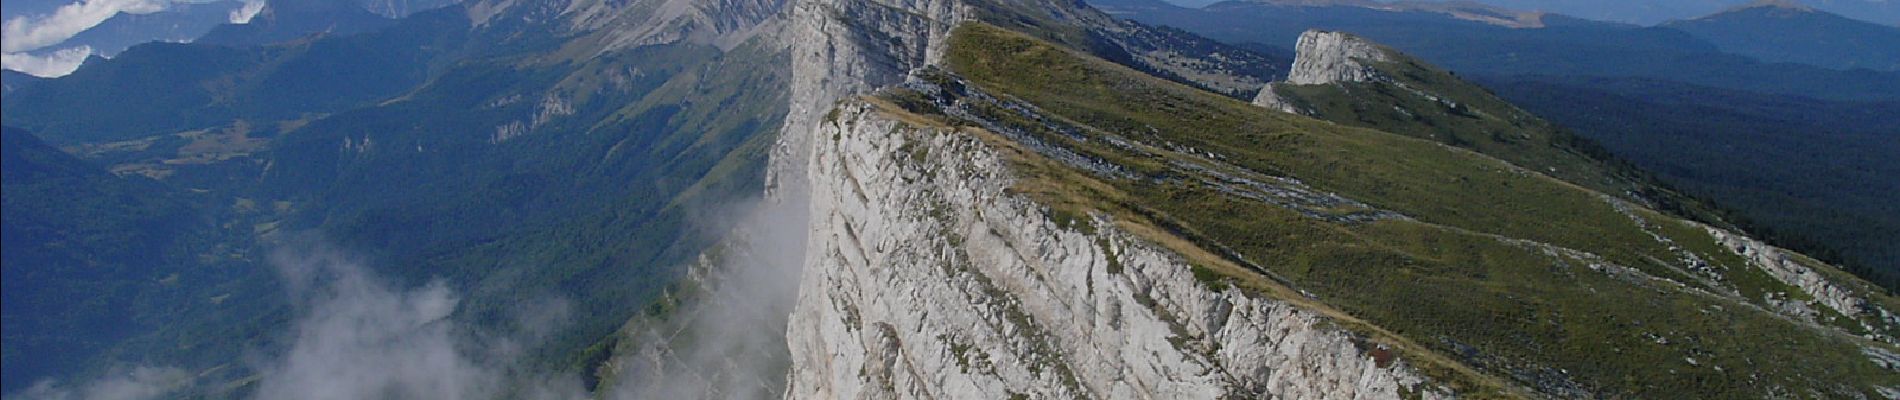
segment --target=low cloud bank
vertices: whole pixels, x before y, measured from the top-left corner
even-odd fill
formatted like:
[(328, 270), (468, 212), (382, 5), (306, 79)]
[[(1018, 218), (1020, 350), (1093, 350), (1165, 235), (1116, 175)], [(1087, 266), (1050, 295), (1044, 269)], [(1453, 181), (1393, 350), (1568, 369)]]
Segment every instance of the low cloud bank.
[[(532, 370), (526, 354), (564, 328), (572, 316), (568, 304), (562, 299), (524, 299), (509, 322), (478, 327), (451, 319), (462, 299), (441, 280), (409, 288), (377, 277), (364, 262), (322, 244), (291, 245), (274, 253), (270, 260), (282, 282), (296, 316), (285, 335), (290, 345), (281, 353), (253, 359), (246, 364), (258, 374), (253, 399), (330, 400), (381, 399), (524, 399), (545, 400), (618, 399), (762, 399), (782, 397), (789, 360), (784, 331), (796, 297), (808, 222), (802, 195), (798, 201), (771, 201), (725, 208), (720, 223), (700, 225), (737, 228), (691, 271), (698, 288), (682, 309), (636, 334), (637, 354), (618, 354), (608, 370), (615, 384), (595, 397), (574, 374)], [(145, 400), (161, 398), (193, 385), (191, 374), (175, 368), (140, 368), (116, 372), (91, 383), (69, 386), (46, 380), (24, 392), (5, 396), (27, 400)]]
[(361, 264), (331, 249), (315, 247), (281, 251), (273, 259), (300, 313), (293, 329), (293, 345), (280, 361), (261, 365), (262, 377), (255, 399), (332, 400), (376, 398), (423, 399), (440, 398), (475, 399), (494, 398), (587, 399), (577, 379), (541, 375), (519, 368), (525, 347), (538, 341), (568, 314), (564, 301), (529, 302), (520, 312), (519, 325), (502, 333), (472, 329), (449, 319), (460, 299), (440, 281), (405, 290), (380, 281)]
[(139, 367), (114, 371), (94, 381), (74, 386), (51, 380), (42, 380), (24, 391), (6, 397), (11, 399), (30, 400), (143, 400), (154, 399), (189, 383), (190, 375), (179, 369), (165, 368)]
[(611, 370), (617, 371), (620, 380), (605, 397), (622, 400), (657, 399), (769, 399), (782, 397), (790, 359), (785, 334), (790, 313), (796, 301), (808, 225), (806, 206), (801, 195), (735, 207), (722, 214), (738, 216), (738, 223), (715, 226), (736, 226), (725, 242), (693, 269), (691, 277), (704, 292), (690, 298), (664, 325), (643, 328), (633, 339), (641, 344), (634, 354), (620, 354)]
[(618, 354), (609, 371), (615, 383), (594, 397), (576, 376), (526, 370), (522, 357), (526, 349), (558, 331), (569, 317), (566, 303), (558, 300), (526, 301), (512, 326), (476, 331), (449, 319), (459, 299), (440, 282), (402, 290), (376, 279), (360, 263), (324, 247), (281, 251), (273, 261), (300, 311), (291, 350), (280, 361), (257, 368), (265, 373), (256, 398), (320, 400), (374, 398), (433, 399), (437, 398), (565, 400), (599, 398), (619, 400), (670, 399), (766, 399), (782, 397), (789, 360), (784, 331), (797, 294), (808, 226), (807, 207), (801, 195), (790, 198), (728, 206), (695, 218), (701, 228), (731, 230), (724, 241), (691, 270), (691, 278), (700, 290), (662, 324), (634, 333), (642, 345), (632, 354)]
[(38, 77), (47, 78), (63, 76), (72, 73), (92, 55), (93, 51), (91, 47), (84, 45), (60, 50), (43, 55), (37, 55), (29, 53), (0, 53), (0, 68), (17, 71)]
[[(479, 328), (451, 319), (461, 299), (442, 281), (406, 288), (382, 280), (356, 259), (322, 245), (303, 245), (280, 250), (271, 258), (297, 315), (287, 334), (291, 344), (285, 352), (248, 362), (259, 378), (253, 400), (480, 399), (589, 400), (578, 377), (526, 370), (525, 354), (563, 326), (570, 317), (568, 303), (558, 299), (525, 300), (513, 313), (515, 318), (504, 326)], [(192, 375), (178, 368), (139, 367), (114, 372), (88, 383), (70, 384), (47, 380), (5, 398), (28, 400), (148, 400), (166, 398), (192, 386)]]

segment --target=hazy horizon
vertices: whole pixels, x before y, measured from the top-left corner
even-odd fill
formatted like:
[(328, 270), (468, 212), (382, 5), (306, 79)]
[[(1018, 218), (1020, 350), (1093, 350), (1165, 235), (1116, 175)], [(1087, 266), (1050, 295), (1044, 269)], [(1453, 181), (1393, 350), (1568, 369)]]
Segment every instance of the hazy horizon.
[[(1545, 11), (1593, 20), (1649, 25), (1655, 25), (1672, 20), (1689, 19), (1713, 14), (1733, 7), (1754, 3), (1761, 0), (1503, 0), (1412, 0), (1431, 2), (1467, 1), (1526, 11)], [(1818, 9), (1856, 19), (1900, 27), (1900, 2), (1889, 0), (1790, 0)], [(1196, 8), (1228, 0), (1162, 0), (1180, 6)], [(1393, 0), (1376, 0), (1384, 2), (1396, 2)]]

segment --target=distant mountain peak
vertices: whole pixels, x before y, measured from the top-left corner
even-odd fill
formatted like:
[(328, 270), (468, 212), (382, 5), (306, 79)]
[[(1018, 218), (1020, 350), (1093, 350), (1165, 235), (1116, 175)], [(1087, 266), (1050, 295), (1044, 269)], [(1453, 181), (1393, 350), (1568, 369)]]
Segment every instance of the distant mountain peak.
[(1758, 0), (1753, 2), (1732, 7), (1706, 15), (1689, 19), (1664, 22), (1661, 26), (1679, 25), (1685, 22), (1692, 22), (1731, 19), (1745, 19), (1754, 17), (1785, 18), (1823, 16), (1844, 19), (1848, 18), (1832, 12), (1815, 8), (1793, 0)]
[(1539, 11), (1525, 11), (1465, 0), (1441, 1), (1384, 1), (1362, 0), (1249, 0), (1245, 2), (1284, 7), (1350, 7), (1392, 12), (1414, 12), (1443, 14), (1453, 18), (1513, 28), (1530, 28), (1543, 27), (1546, 13)]
[(1807, 6), (1791, 0), (1759, 0), (1743, 6), (1740, 8), (1759, 8), (1766, 7), (1788, 9), (1807, 11), (1816, 11), (1811, 7)]
[(1544, 19), (1547, 13), (1540, 11), (1525, 11), (1465, 0), (1456, 0), (1452, 1), (1402, 1), (1383, 4), (1372, 8), (1403, 12), (1428, 12), (1444, 14), (1459, 19), (1513, 28), (1539, 28), (1545, 26)]
[(1255, 2), (1279, 6), (1325, 7), (1339, 6), (1362, 7), (1372, 7), (1381, 5), (1381, 3), (1369, 0), (1254, 0)]
[(1730, 8), (1703, 18), (1707, 18), (1736, 12), (1764, 10), (1774, 12), (1789, 12), (1812, 13), (1820, 11), (1806, 5), (1790, 0), (1758, 0), (1750, 3)]
[(1850, 18), (1822, 9), (1811, 8), (1788, 0), (1771, 0), (1758, 2), (1703, 17), (1666, 23), (1660, 26), (1682, 31), (1715, 45), (1721, 50), (1767, 62), (1796, 63), (1841, 70), (1863, 68), (1881, 71), (1900, 71), (1900, 54), (1893, 51), (1900, 43), (1900, 28)]

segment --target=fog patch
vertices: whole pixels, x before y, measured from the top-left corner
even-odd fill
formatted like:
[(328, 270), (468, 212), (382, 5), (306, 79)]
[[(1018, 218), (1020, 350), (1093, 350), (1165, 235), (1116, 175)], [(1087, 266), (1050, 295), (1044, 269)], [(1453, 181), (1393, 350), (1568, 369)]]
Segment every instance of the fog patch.
[(619, 354), (609, 369), (617, 374), (619, 381), (605, 397), (616, 399), (761, 399), (782, 397), (790, 359), (784, 333), (796, 296), (808, 228), (807, 207), (803, 196), (788, 196), (729, 207), (727, 212), (715, 213), (738, 221), (700, 221), (711, 225), (735, 227), (720, 246), (713, 248), (693, 266), (686, 285), (695, 289), (666, 322), (634, 327), (631, 339), (640, 344), (632, 354)]
[(255, 366), (262, 373), (254, 398), (325, 400), (380, 398), (391, 399), (496, 399), (500, 398), (587, 399), (578, 379), (523, 370), (523, 353), (568, 318), (566, 302), (556, 300), (525, 303), (514, 328), (483, 331), (450, 319), (461, 299), (443, 282), (437, 281), (407, 289), (379, 280), (360, 262), (327, 247), (312, 245), (282, 250), (271, 258), (290, 295), (297, 314), (291, 333), (291, 347), (277, 360)]
[(232, 24), (247, 24), (265, 7), (265, 0), (246, 0), (240, 8), (234, 9), (228, 14), (228, 22)]
[(62, 384), (53, 380), (42, 380), (21, 392), (4, 396), (10, 399), (29, 400), (141, 400), (156, 399), (189, 383), (191, 376), (181, 369), (170, 368), (139, 367), (112, 371), (93, 381), (74, 386)]
[[(630, 330), (636, 348), (619, 350), (601, 372), (615, 383), (591, 394), (576, 375), (534, 369), (527, 356), (577, 317), (566, 300), (557, 298), (522, 299), (500, 326), (475, 326), (455, 318), (462, 299), (448, 283), (438, 280), (407, 286), (377, 277), (366, 262), (323, 244), (289, 244), (269, 257), (294, 312), (281, 352), (260, 353), (245, 363), (257, 378), (251, 398), (263, 400), (446, 399), (523, 399), (546, 400), (611, 399), (761, 399), (782, 397), (790, 361), (784, 333), (796, 298), (808, 225), (804, 196), (789, 196), (792, 200), (768, 200), (732, 206), (695, 218), (703, 226), (731, 227), (724, 240), (690, 268), (685, 304), (662, 320)], [(191, 376), (181, 369), (141, 367), (78, 386), (64, 386), (48, 380), (7, 398), (58, 400), (74, 399), (139, 400), (159, 398), (193, 386)]]

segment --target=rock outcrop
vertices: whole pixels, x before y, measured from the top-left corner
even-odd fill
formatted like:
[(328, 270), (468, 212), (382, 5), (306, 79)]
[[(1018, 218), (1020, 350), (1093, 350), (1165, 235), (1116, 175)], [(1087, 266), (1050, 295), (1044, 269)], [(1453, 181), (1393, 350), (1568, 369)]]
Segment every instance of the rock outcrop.
[(1348, 33), (1311, 30), (1302, 34), (1296, 45), (1297, 55), (1285, 81), (1275, 82), (1264, 87), (1254, 99), (1253, 103), (1260, 106), (1285, 112), (1305, 114), (1292, 100), (1276, 92), (1276, 87), (1284, 85), (1315, 85), (1348, 82), (1369, 82), (1381, 79), (1379, 72), (1373, 67), (1373, 63), (1391, 61), (1389, 53), (1378, 45)]
[[(1759, 268), (1775, 279), (1793, 287), (1810, 297), (1820, 306), (1856, 320), (1869, 332), (1884, 332), (1900, 325), (1900, 318), (1890, 310), (1877, 306), (1846, 286), (1801, 263), (1785, 251), (1748, 237), (1713, 228), (1707, 228), (1711, 235), (1723, 246), (1746, 259), (1750, 265)], [(1893, 338), (1874, 334), (1876, 338), (1892, 342)]]
[(1375, 80), (1379, 74), (1373, 67), (1373, 63), (1389, 61), (1388, 53), (1378, 45), (1348, 33), (1312, 30), (1306, 32), (1299, 38), (1296, 46), (1297, 56), (1285, 82), (1298, 85), (1309, 85), (1342, 82), (1365, 82)]

